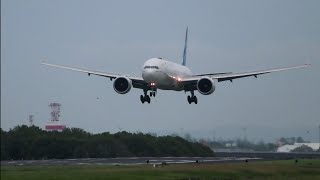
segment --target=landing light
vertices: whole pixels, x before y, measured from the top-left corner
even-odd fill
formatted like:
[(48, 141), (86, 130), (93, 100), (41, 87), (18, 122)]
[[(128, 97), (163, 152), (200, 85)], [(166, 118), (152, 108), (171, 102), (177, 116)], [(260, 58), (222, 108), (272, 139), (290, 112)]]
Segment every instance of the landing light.
[(178, 80), (176, 81), (180, 81), (183, 80), (179, 77), (176, 77), (172, 76), (172, 78)]

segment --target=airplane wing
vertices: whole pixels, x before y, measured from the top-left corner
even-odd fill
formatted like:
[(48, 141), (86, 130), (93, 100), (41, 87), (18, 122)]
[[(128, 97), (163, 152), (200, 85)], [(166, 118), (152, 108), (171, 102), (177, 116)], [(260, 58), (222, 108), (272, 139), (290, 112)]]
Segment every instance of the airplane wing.
[(47, 63), (45, 62), (41, 62), (42, 65), (50, 66), (52, 67), (65, 69), (79, 72), (86, 73), (90, 76), (91, 75), (95, 75), (110, 78), (110, 80), (116, 79), (116, 78), (120, 77), (124, 77), (124, 76), (130, 79), (131, 79), (133, 87), (135, 88), (144, 89), (148, 89), (148, 85), (141, 77), (137, 77), (129, 75), (113, 73), (103, 72), (86, 69), (72, 67), (68, 66), (64, 66), (60, 65)]
[(240, 73), (222, 73), (197, 75), (185, 78), (182, 78), (180, 82), (187, 84), (193, 83), (196, 81), (197, 81), (203, 77), (208, 77), (214, 79), (215, 79), (219, 82), (228, 80), (232, 82), (233, 79), (237, 79), (252, 76), (256, 77), (259, 75), (265, 74), (273, 72), (283, 71), (288, 70), (301, 68), (305, 68), (310, 66), (310, 64), (306, 64), (302, 65), (294, 66), (289, 67), (279, 68), (265, 70), (248, 72)]
[(304, 64), (306, 65), (301, 65), (288, 67), (280, 68), (265, 70), (249, 72), (241, 73), (234, 73), (222, 75), (217, 75), (211, 76), (211, 78), (219, 80), (217, 81), (219, 82), (228, 80), (232, 81), (234, 79), (242, 78), (252, 76), (257, 77), (258, 75), (267, 74), (269, 73), (283, 71), (288, 70), (301, 68), (305, 68), (310, 66), (310, 64)]

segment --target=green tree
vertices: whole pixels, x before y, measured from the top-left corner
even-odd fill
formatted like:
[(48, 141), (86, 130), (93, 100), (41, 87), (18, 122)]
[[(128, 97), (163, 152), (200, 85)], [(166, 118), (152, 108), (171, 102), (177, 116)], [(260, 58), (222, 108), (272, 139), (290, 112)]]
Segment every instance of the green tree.
[(149, 134), (121, 132), (115, 134), (111, 134), (107, 132), (98, 134), (92, 134), (78, 128), (66, 128), (63, 132), (53, 131), (45, 131), (36, 126), (28, 127), (24, 125), (22, 126), (18, 126), (6, 132), (1, 129), (1, 159), (36, 159), (59, 158), (98, 158), (136, 156), (212, 156), (213, 152), (208, 147), (198, 143), (189, 142), (179, 137), (165, 136), (156, 137)]

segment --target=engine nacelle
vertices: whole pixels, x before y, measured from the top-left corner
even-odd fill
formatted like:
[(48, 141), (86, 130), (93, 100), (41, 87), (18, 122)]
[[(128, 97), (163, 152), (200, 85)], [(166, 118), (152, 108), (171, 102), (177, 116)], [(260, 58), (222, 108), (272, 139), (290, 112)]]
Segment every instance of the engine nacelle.
[(215, 90), (215, 86), (214, 82), (211, 78), (207, 77), (205, 77), (200, 79), (199, 79), (197, 83), (197, 88), (200, 93), (204, 95), (208, 95), (212, 94)]
[(117, 78), (116, 78), (113, 84), (113, 87), (116, 92), (120, 94), (125, 94), (129, 92), (131, 90), (132, 86), (132, 82), (129, 78), (125, 77), (119, 77)]

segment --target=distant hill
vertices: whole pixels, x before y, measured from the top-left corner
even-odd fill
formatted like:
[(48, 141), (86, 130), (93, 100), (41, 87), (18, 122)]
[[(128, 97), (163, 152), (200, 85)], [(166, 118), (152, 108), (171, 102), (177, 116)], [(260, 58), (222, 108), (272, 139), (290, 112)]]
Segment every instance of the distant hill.
[(22, 125), (8, 131), (8, 132), (1, 130), (1, 160), (18, 159), (48, 159), (55, 158), (59, 159), (70, 158), (109, 158), (113, 157), (150, 156), (198, 156), (202, 157), (207, 156), (213, 156), (214, 154), (210, 148), (199, 143), (195, 143), (189, 142), (180, 137), (164, 136), (156, 137), (148, 134), (138, 133), (129, 133), (124, 131), (113, 134), (107, 132), (98, 134), (92, 134), (78, 128), (68, 128), (61, 132), (54, 131), (52, 132), (45, 131), (35, 126), (30, 127)]

